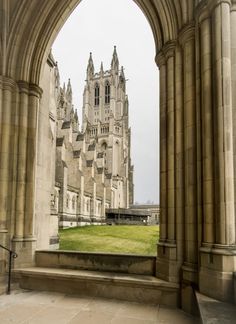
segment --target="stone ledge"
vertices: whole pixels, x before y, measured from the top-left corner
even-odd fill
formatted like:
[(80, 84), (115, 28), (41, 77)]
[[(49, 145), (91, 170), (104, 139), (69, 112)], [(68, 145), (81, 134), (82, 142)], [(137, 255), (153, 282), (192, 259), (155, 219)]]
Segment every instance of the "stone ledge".
[(236, 309), (235, 305), (219, 301), (212, 298), (206, 296), (198, 292), (195, 292), (202, 321), (203, 324), (220, 324), (224, 323), (225, 324), (229, 324), (236, 323)]
[(151, 276), (133, 275), (117, 273), (90, 271), (75, 270), (52, 268), (43, 268), (38, 267), (34, 268), (18, 269), (14, 270), (14, 279), (20, 282), (20, 287), (26, 289), (45, 290), (79, 294), (98, 297), (114, 298), (124, 300), (147, 303), (154, 304), (161, 304), (175, 307), (178, 306), (179, 298), (179, 285), (167, 282), (164, 281)]
[(73, 269), (103, 271), (107, 272), (109, 271), (118, 273), (124, 273), (155, 276), (156, 257), (152, 256), (134, 255), (124, 254), (102, 253), (81, 252), (75, 251), (50, 251), (36, 251), (36, 265), (39, 267), (44, 267)]

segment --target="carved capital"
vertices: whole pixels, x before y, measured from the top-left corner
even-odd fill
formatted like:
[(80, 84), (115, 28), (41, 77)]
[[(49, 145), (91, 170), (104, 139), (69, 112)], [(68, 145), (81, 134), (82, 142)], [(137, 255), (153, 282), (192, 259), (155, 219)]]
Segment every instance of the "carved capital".
[(231, 0), (209, 0), (207, 1), (207, 5), (208, 7), (210, 12), (211, 12), (218, 6), (224, 3), (228, 4), (229, 6), (229, 8), (232, 4), (233, 2), (234, 4), (234, 0), (233, 1)]
[(43, 91), (42, 88), (41, 89), (38, 85), (34, 84), (31, 83), (29, 86), (30, 94), (31, 96), (35, 96), (40, 99), (42, 96)]
[(164, 54), (167, 60), (170, 57), (174, 57), (175, 53), (176, 46), (176, 42), (175, 41), (171, 41), (171, 42), (166, 43), (163, 47), (162, 49)]
[(155, 61), (159, 68), (164, 65), (166, 64), (166, 59), (164, 53), (163, 54), (162, 50), (158, 52), (155, 58)]
[(31, 96), (34, 96), (40, 99), (42, 95), (43, 91), (38, 85), (26, 82), (21, 80), (17, 82), (19, 90), (20, 93), (24, 93)]
[(12, 91), (16, 91), (17, 87), (17, 86), (16, 82), (12, 79), (4, 76), (0, 76), (0, 89), (5, 90)]
[(190, 24), (186, 26), (180, 31), (179, 35), (179, 39), (178, 39), (180, 44), (183, 45), (185, 45), (187, 42), (192, 40), (195, 39), (195, 25), (194, 23), (190, 23)]

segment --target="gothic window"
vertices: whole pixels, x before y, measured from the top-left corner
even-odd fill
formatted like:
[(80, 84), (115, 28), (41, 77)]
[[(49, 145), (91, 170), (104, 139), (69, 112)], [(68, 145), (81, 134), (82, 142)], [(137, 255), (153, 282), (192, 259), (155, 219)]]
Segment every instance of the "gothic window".
[(73, 211), (75, 209), (75, 205), (76, 199), (77, 198), (73, 197), (72, 204)]
[(69, 208), (69, 202), (70, 198), (68, 194), (66, 200), (66, 207)]
[(99, 86), (96, 82), (94, 93), (94, 104), (95, 106), (99, 106), (99, 102), (100, 90)]
[(110, 102), (110, 85), (108, 81), (106, 81), (105, 88), (105, 104), (109, 104)]
[(87, 200), (87, 205), (86, 203), (87, 207), (87, 211), (89, 211), (90, 207), (90, 202), (91, 201)]

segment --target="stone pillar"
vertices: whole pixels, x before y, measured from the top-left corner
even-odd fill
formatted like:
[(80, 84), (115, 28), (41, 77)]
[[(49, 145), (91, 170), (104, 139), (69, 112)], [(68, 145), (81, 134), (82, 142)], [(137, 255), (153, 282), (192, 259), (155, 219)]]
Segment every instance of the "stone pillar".
[(200, 26), (200, 47), (201, 81), (201, 99), (202, 139), (202, 195), (203, 211), (202, 209), (203, 217), (203, 226), (202, 241), (204, 246), (211, 246), (215, 240), (214, 199), (214, 159), (213, 154), (214, 150), (213, 131), (213, 121), (212, 98), (211, 94), (212, 92), (212, 73), (211, 56), (212, 52), (211, 39), (211, 19), (203, 16)]
[(15, 233), (12, 241), (14, 249), (18, 254), (16, 261), (17, 266), (32, 265), (34, 262), (34, 254), (36, 247), (36, 239), (34, 235), (35, 199), (35, 180), (36, 158), (37, 132), (37, 126), (39, 103), (42, 92), (41, 88), (35, 85), (24, 82), (18, 82), (20, 102), (19, 103), (19, 110), (18, 127), (19, 131), (18, 148), (17, 175), (15, 221)]
[(175, 87), (175, 79), (176, 63), (175, 56), (176, 42), (169, 42), (163, 47), (162, 52), (157, 55), (157, 63), (160, 69), (160, 135), (160, 147), (161, 161), (160, 165), (161, 179), (161, 184), (160, 191), (161, 197), (160, 238), (158, 244), (157, 271), (156, 275), (161, 278), (170, 281), (175, 282), (179, 282), (179, 269), (177, 257), (176, 238), (176, 169), (175, 165), (176, 159), (176, 130), (175, 126), (176, 122), (175, 101), (176, 92)]
[(159, 53), (159, 54), (156, 58), (157, 65), (159, 66), (160, 74), (160, 203), (161, 207), (160, 212), (160, 236), (159, 243), (165, 242), (167, 235), (167, 132), (166, 126), (167, 122), (167, 113), (166, 78), (167, 78), (166, 71), (166, 61), (163, 53)]
[[(231, 73), (232, 91), (232, 107), (236, 107), (236, 56), (236, 36), (235, 38), (236, 32), (236, 2), (235, 4), (231, 9), (231, 67), (232, 75)], [(233, 110), (233, 132), (234, 132), (233, 137), (233, 141), (234, 149), (233, 147), (234, 153), (234, 191), (236, 194), (236, 114)], [(236, 210), (236, 200), (235, 202), (235, 212)]]
[(185, 210), (184, 215), (185, 219), (184, 224), (185, 222), (184, 236), (185, 240), (184, 263), (182, 267), (182, 271), (183, 281), (187, 283), (198, 283), (198, 275), (197, 271), (198, 261), (197, 238), (197, 159), (197, 152), (196, 121), (196, 102), (195, 71), (195, 28), (191, 25), (187, 25), (182, 31), (179, 37), (179, 40), (183, 50), (183, 66), (184, 102), (184, 171), (185, 185), (184, 183)]
[(167, 228), (167, 242), (175, 248), (176, 244), (175, 213), (175, 85), (175, 43), (170, 43), (164, 48), (167, 65), (167, 122), (166, 126), (167, 140), (167, 195), (167, 217), (168, 221)]
[[(1, 244), (10, 248), (10, 241), (9, 239), (12, 213), (11, 208), (11, 185), (10, 185), (13, 181), (13, 177), (11, 174), (12, 168), (13, 170), (12, 164), (15, 157), (14, 150), (14, 131), (15, 133), (13, 118), (14, 114), (14, 110), (16, 103), (17, 85), (12, 79), (5, 77), (0, 77), (0, 244)], [(6, 259), (7, 255), (4, 250), (0, 249), (0, 275), (6, 272)]]
[[(220, 300), (233, 301), (233, 273), (235, 270), (236, 258), (235, 235), (235, 214), (233, 152), (233, 108), (232, 104), (231, 59), (231, 1), (226, 0), (208, 1), (208, 8), (211, 18), (212, 41), (210, 40), (209, 31), (208, 20), (202, 22), (201, 27), (202, 36), (204, 42), (205, 48), (209, 47), (209, 41), (213, 50), (211, 54), (213, 77), (214, 81), (212, 85), (213, 108), (214, 150), (214, 188), (215, 186), (214, 199), (215, 203), (214, 210), (214, 223), (211, 219), (212, 212), (207, 214), (210, 226), (205, 229), (206, 225), (204, 221), (204, 240), (211, 244), (213, 240), (213, 247), (207, 246), (203, 243), (200, 251), (201, 263), (199, 288), (200, 286), (200, 291)], [(203, 123), (209, 127), (209, 115), (205, 114)], [(203, 77), (203, 82), (209, 82), (208, 72)], [(207, 56), (205, 56), (202, 64), (206, 64), (204, 69), (206, 72)], [(209, 144), (207, 150), (210, 157)], [(208, 175), (212, 172), (209, 167)], [(208, 200), (209, 198), (210, 189), (208, 189)], [(210, 227), (213, 225), (214, 231)], [(208, 108), (209, 106), (209, 97), (208, 100)]]
[(22, 241), (24, 236), (24, 225), (25, 199), (26, 177), (26, 164), (27, 142), (27, 131), (28, 107), (28, 96), (29, 94), (28, 83), (24, 82), (19, 82), (18, 86), (19, 88), (19, 105), (18, 136), (18, 150), (17, 173), (16, 201), (15, 222), (15, 227), (14, 240), (18, 241)]
[(175, 78), (175, 154), (175, 172), (176, 194), (176, 235), (177, 257), (179, 265), (181, 267), (183, 259), (184, 237), (184, 126), (183, 128), (184, 123), (183, 98), (183, 72), (182, 51), (180, 47), (176, 45), (176, 49)]

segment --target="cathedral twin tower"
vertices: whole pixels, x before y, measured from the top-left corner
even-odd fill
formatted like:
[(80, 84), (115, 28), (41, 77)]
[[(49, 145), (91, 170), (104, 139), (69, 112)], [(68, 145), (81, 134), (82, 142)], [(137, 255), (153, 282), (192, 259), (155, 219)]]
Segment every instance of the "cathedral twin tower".
[(126, 93), (126, 82), (123, 67), (119, 68), (119, 62), (115, 46), (110, 70), (105, 71), (102, 63), (99, 73), (95, 73), (93, 61), (91, 52), (88, 63), (86, 82), (83, 95), (82, 126), (80, 131), (77, 113), (73, 108), (71, 84), (69, 80), (67, 87), (61, 88), (59, 82), (59, 73), (56, 65), (55, 72), (55, 86), (57, 90), (57, 101), (56, 152), (55, 185), (51, 194), (52, 198), (51, 213), (59, 216), (60, 227), (64, 227), (88, 224), (100, 224), (105, 222), (105, 208), (128, 208), (133, 202), (133, 168), (131, 164), (130, 147), (129, 108), (128, 97)]

